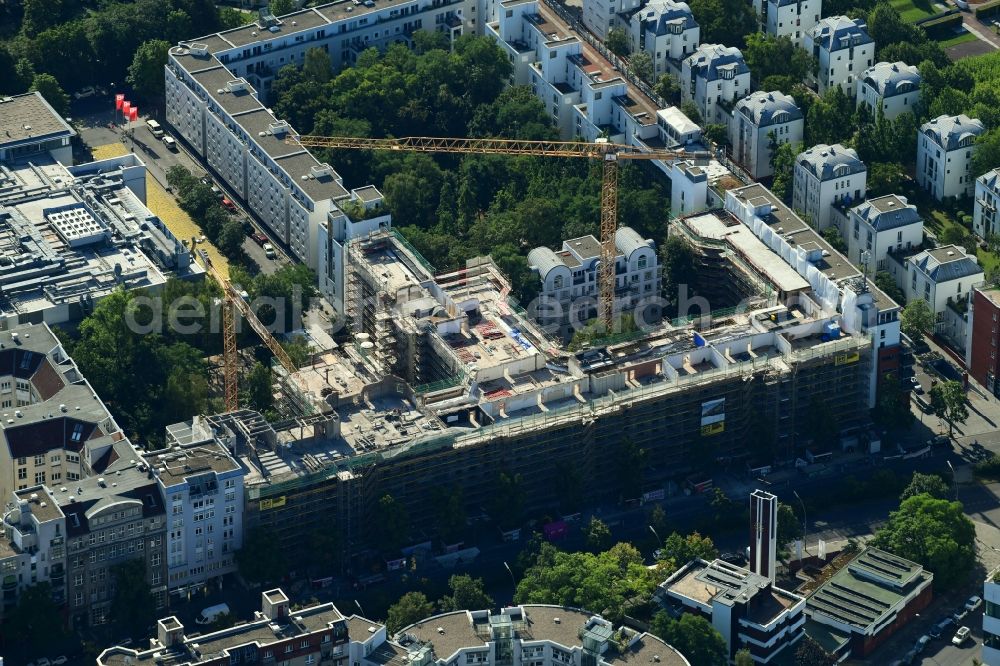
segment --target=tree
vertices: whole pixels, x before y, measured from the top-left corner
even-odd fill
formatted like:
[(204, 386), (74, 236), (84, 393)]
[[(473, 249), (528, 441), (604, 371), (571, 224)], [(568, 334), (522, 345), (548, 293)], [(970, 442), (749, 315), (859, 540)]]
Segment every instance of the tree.
[(683, 114), (694, 123), (698, 124), (702, 123), (702, 119), (700, 111), (698, 107), (693, 100), (686, 100), (681, 103), (680, 109)]
[(408, 517), (405, 507), (394, 499), (391, 494), (385, 494), (380, 499), (375, 509), (374, 523), (371, 530), (376, 534), (373, 542), (378, 544), (384, 553), (395, 556), (409, 537), (409, 524)]
[(653, 505), (648, 518), (649, 524), (658, 535), (664, 533), (668, 526), (666, 512), (659, 503)]
[(683, 536), (676, 532), (672, 532), (664, 541), (660, 551), (659, 561), (671, 561), (675, 567), (681, 567), (695, 559), (702, 559), (708, 561), (716, 559), (719, 553), (710, 537), (703, 536), (696, 532)]
[(654, 66), (652, 58), (648, 52), (644, 51), (639, 51), (629, 57), (628, 65), (633, 74), (644, 81), (648, 82), (653, 80)]
[[(774, 83), (783, 82), (787, 89), (781, 91), (788, 93), (794, 84), (802, 81), (813, 68), (813, 58), (804, 50), (798, 47), (786, 36), (778, 37), (758, 32), (747, 36), (747, 44), (742, 53), (754, 79), (758, 86), (768, 81)], [(762, 90), (773, 90), (771, 86), (763, 86)]]
[(870, 165), (868, 176), (869, 185), (868, 189), (869, 196), (880, 196), (898, 192), (906, 176), (905, 166), (897, 162), (875, 162)]
[(12, 659), (19, 652), (23, 658), (18, 663), (25, 663), (41, 654), (62, 652), (69, 642), (70, 636), (61, 622), (53, 620), (60, 617), (60, 608), (52, 599), (53, 590), (50, 584), (45, 582), (32, 585), (21, 591), (15, 611), (6, 614), (3, 627), (9, 638), (4, 645), (12, 654), (4, 653)]
[(490, 515), (502, 529), (512, 529), (517, 527), (521, 524), (523, 517), (523, 494), (521, 486), (521, 476), (503, 471), (498, 474), (497, 480), (490, 509)]
[(251, 530), (244, 538), (243, 547), (236, 553), (235, 558), (241, 576), (250, 583), (262, 584), (278, 580), (287, 569), (287, 562), (285, 554), (281, 550), (277, 541), (262, 528), (257, 528)]
[(726, 125), (711, 123), (705, 126), (703, 134), (705, 138), (721, 147), (729, 145), (729, 134)]
[(795, 666), (835, 666), (837, 659), (828, 653), (813, 639), (807, 635), (802, 638), (796, 649), (794, 657)]
[(627, 36), (625, 30), (620, 28), (612, 28), (608, 33), (605, 39), (605, 45), (614, 55), (623, 56), (628, 53), (628, 45)]
[(772, 183), (772, 190), (780, 199), (789, 201), (792, 193), (793, 174), (795, 159), (802, 149), (802, 144), (794, 142), (778, 143), (772, 147), (770, 160), (774, 173)]
[(902, 42), (919, 43), (925, 40), (922, 32), (911, 23), (904, 20), (899, 13), (886, 0), (880, 0), (868, 15), (867, 22), (869, 33), (877, 45), (883, 46)]
[(962, 504), (932, 497), (926, 494), (920, 494), (903, 500), (898, 510), (891, 513), (888, 522), (876, 532), (872, 543), (877, 547), (921, 564), (933, 573), (935, 586), (945, 589), (961, 580), (972, 570), (976, 560), (974, 543), (975, 539), (975, 529), (972, 522), (965, 516)]
[(690, 663), (702, 666), (723, 666), (729, 662), (729, 651), (724, 638), (707, 620), (700, 616), (685, 612), (678, 620), (673, 619), (664, 611), (660, 611), (653, 619), (650, 630), (654, 634), (676, 649), (687, 658)]
[(662, 280), (662, 292), (668, 304), (670, 314), (676, 316), (681, 286), (690, 290), (694, 285), (688, 283), (696, 276), (693, 250), (688, 243), (679, 236), (671, 235), (659, 249)]
[(839, 86), (834, 86), (825, 93), (821, 99), (815, 101), (809, 109), (805, 124), (805, 141), (807, 145), (814, 145), (820, 143), (834, 144), (843, 142), (853, 133), (855, 126), (855, 100), (851, 99)]
[(247, 24), (253, 20), (252, 15), (231, 7), (219, 7), (219, 16), (220, 28), (226, 30), (240, 27)]
[(408, 626), (433, 615), (434, 607), (423, 592), (411, 591), (406, 593), (394, 604), (390, 606), (387, 612), (386, 627), (391, 636)]
[(459, 574), (450, 576), (448, 583), (451, 593), (442, 597), (438, 602), (438, 606), (442, 612), (461, 610), (476, 610), (493, 609), (494, 599), (485, 591), (483, 579), (479, 578), (473, 578), (467, 574)]
[(658, 78), (654, 87), (654, 92), (669, 103), (676, 105), (680, 102), (681, 92), (679, 81), (672, 75), (665, 73)]
[(839, 442), (840, 426), (828, 402), (818, 397), (812, 397), (809, 406), (813, 436), (813, 443), (819, 451), (831, 451)]
[(746, 36), (757, 31), (758, 21), (752, 5), (741, 0), (693, 0), (689, 4), (692, 12), (700, 28), (700, 38), (702, 43), (714, 43), (730, 45), (741, 49), (746, 47)]
[(971, 161), (971, 174), (975, 179), (1000, 164), (1000, 128), (994, 128), (977, 137)]
[(612, 535), (608, 526), (596, 516), (592, 516), (584, 531), (587, 546), (591, 551), (598, 552), (606, 550), (611, 545), (612, 539)]
[(966, 403), (965, 390), (961, 382), (950, 380), (939, 383), (932, 387), (929, 394), (931, 407), (933, 413), (946, 421), (949, 426), (949, 437), (953, 434), (954, 423), (965, 423), (969, 415)]
[(221, 253), (227, 257), (235, 260), (242, 256), (243, 250), (243, 244), (246, 237), (242, 222), (238, 219), (227, 215), (224, 220), (214, 239), (214, 241)]
[(839, 228), (835, 225), (831, 225), (821, 232), (822, 237), (836, 250), (846, 254), (848, 248), (840, 232)]
[(455, 485), (450, 487), (439, 487), (435, 492), (436, 497), (434, 504), (438, 509), (439, 513), (436, 521), (435, 521), (439, 537), (447, 544), (454, 544), (461, 536), (466, 527), (467, 518), (463, 498), (462, 486)]
[(241, 382), (241, 387), (245, 394), (244, 399), (240, 401), (245, 405), (260, 412), (265, 412), (273, 407), (273, 397), (272, 374), (270, 368), (257, 361), (251, 370)]
[(163, 40), (151, 40), (144, 43), (138, 48), (128, 69), (127, 81), (143, 99), (152, 102), (162, 99), (164, 94), (164, 68), (166, 64), (170, 44)]
[(483, 137), (498, 137), (535, 140), (555, 139), (558, 134), (551, 121), (545, 106), (531, 90), (529, 86), (508, 86), (491, 104), (480, 106), (476, 111), (469, 125), (470, 136)]
[(804, 526), (802, 522), (791, 505), (779, 502), (778, 511), (778, 534), (777, 538), (779, 547), (786, 545), (791, 542), (800, 539), (804, 536)]
[(271, 0), (269, 7), (272, 14), (276, 16), (280, 16), (292, 13), (295, 9), (295, 5), (294, 0)]
[(900, 325), (902, 332), (915, 342), (919, 341), (925, 332), (931, 330), (935, 323), (935, 316), (925, 300), (921, 298), (915, 298), (904, 307), (900, 317)]
[(950, 488), (943, 478), (937, 474), (926, 474), (915, 471), (909, 484), (903, 491), (900, 497), (901, 502), (913, 496), (925, 494), (936, 499), (947, 499), (951, 494)]
[(30, 90), (39, 92), (60, 116), (67, 116), (69, 113), (69, 97), (62, 89), (57, 81), (52, 75), (44, 73), (34, 75)]
[(894, 301), (899, 304), (905, 304), (905, 296), (902, 290), (897, 284), (891, 274), (886, 271), (877, 271), (874, 280), (875, 285)]
[(307, 78), (318, 83), (325, 84), (332, 78), (333, 71), (329, 57), (326, 52), (319, 48), (311, 48), (306, 51), (303, 62), (302, 70), (302, 74)]
[(62, 18), (63, 0), (23, 0), (22, 8), (23, 12), (21, 25), (23, 34), (28, 37), (32, 37), (48, 28), (57, 25)]
[(128, 636), (140, 636), (144, 631), (156, 618), (156, 606), (147, 581), (145, 558), (139, 557), (111, 567), (114, 593), (108, 619), (116, 626), (116, 632)]
[(736, 652), (734, 662), (735, 666), (755, 666), (755, 663), (748, 648), (744, 648)]
[(880, 381), (877, 392), (877, 408), (874, 412), (874, 419), (885, 428), (889, 437), (893, 438), (911, 425), (914, 419), (910, 406), (909, 396), (903, 391), (898, 379), (891, 375), (887, 375)]

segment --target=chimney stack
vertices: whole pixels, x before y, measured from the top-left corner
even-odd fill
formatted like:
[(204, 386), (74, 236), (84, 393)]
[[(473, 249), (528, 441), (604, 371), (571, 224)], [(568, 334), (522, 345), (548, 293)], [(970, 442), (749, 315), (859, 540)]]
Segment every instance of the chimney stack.
[(289, 601), (287, 597), (280, 588), (276, 588), (262, 593), (262, 612), (264, 616), (273, 621), (289, 616)]
[(184, 641), (184, 630), (183, 626), (176, 617), (172, 616), (157, 621), (157, 636), (160, 643), (165, 648), (170, 648), (176, 645), (181, 645)]
[(775, 578), (777, 534), (777, 522), (778, 500), (776, 496), (768, 492), (757, 489), (751, 495), (750, 517), (751, 523), (750, 546), (750, 570), (768, 579), (774, 584)]

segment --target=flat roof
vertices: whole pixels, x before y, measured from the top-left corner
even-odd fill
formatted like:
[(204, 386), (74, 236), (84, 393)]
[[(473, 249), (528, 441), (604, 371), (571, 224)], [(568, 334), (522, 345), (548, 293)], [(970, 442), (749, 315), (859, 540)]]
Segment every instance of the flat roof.
[(309, 152), (304, 151), (275, 159), (279, 166), (283, 169), (299, 188), (303, 190), (314, 201), (339, 198), (350, 194), (337, 179), (338, 175), (331, 167), (327, 174), (318, 177), (312, 176), (312, 168), (322, 166)]
[(29, 143), (60, 135), (75, 137), (76, 133), (37, 91), (11, 97), (0, 96), (0, 147), (10, 146), (22, 143)]
[(245, 130), (252, 140), (267, 154), (273, 159), (277, 159), (297, 153), (307, 153), (300, 145), (288, 144), (285, 140), (292, 132), (291, 127), (282, 137), (270, 134), (270, 127), (281, 122), (264, 108), (258, 108), (235, 116), (234, 120)]
[[(276, 30), (260, 27), (256, 22), (236, 28), (218, 33), (218, 36), (237, 47), (245, 46), (249, 44), (268, 41), (327, 24), (328, 20), (321, 14), (312, 9), (306, 9), (279, 17), (279, 22), (274, 26)], [(198, 39), (193, 41), (202, 42)]]
[[(241, 80), (242, 89), (233, 92), (229, 91), (229, 83), (239, 79), (224, 66), (220, 66), (195, 72), (192, 76), (210, 92), (214, 100), (230, 115), (234, 115), (255, 109), (261, 109), (265, 107), (255, 97), (253, 88), (246, 80)], [(219, 90), (226, 91), (219, 94)]]
[(173, 449), (163, 449), (144, 454), (143, 457), (152, 469), (160, 470), (157, 474), (163, 484), (168, 487), (182, 483), (189, 477), (206, 472), (223, 473), (240, 469), (239, 463), (234, 460), (223, 445), (215, 440), (183, 447), (180, 452)]

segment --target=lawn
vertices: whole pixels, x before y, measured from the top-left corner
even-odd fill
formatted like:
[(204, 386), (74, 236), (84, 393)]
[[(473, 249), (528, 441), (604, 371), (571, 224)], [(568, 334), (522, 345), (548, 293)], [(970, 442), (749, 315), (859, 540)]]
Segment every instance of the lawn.
[(933, 3), (929, 0), (890, 0), (891, 5), (901, 16), (906, 21), (911, 22), (934, 15), (942, 10), (935, 9)]
[(942, 49), (946, 49), (950, 47), (969, 42), (975, 41), (979, 38), (970, 32), (965, 31), (960, 34), (938, 42)]

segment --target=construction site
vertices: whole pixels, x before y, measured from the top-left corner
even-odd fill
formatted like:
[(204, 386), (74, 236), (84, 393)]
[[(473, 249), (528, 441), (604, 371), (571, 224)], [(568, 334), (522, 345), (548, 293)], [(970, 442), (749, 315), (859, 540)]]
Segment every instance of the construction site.
[[(209, 418), (246, 466), (246, 528), (262, 527), (294, 554), (304, 550), (292, 547), (311, 530), (334, 528), (350, 555), (369, 553), (379, 532), (379, 500), (388, 494), (405, 509), (411, 542), (420, 543), (440, 538), (441, 492), (459, 493), (468, 519), (488, 518), (504, 529), (514, 529), (530, 516), (566, 514), (600, 501), (637, 499), (722, 466), (751, 469), (761, 459), (790, 465), (831, 451), (819, 449), (814, 426), (817, 406), (826, 409), (841, 429), (831, 440), (866, 430), (870, 379), (874, 373), (873, 332), (862, 327), (869, 310), (879, 310), (872, 294), (835, 274), (834, 256), (815, 253), (813, 261), (789, 262), (758, 238), (776, 211), (752, 197), (758, 231), (740, 218), (744, 200), (730, 192), (727, 209), (680, 221), (690, 234), (716, 244), (717, 271), (728, 270), (748, 295), (744, 306), (661, 324), (655, 329), (572, 353), (544, 334), (510, 297), (510, 285), (489, 258), (474, 259), (461, 271), (440, 275), (393, 230), (381, 230), (352, 241), (348, 248), (347, 310), (351, 341), (314, 354), (311, 362), (293, 372), (275, 363), (279, 388), (291, 418), (271, 424), (254, 411), (240, 410)], [(501, 473), (513, 480), (518, 502), (497, 495)]]

